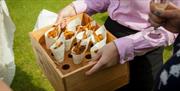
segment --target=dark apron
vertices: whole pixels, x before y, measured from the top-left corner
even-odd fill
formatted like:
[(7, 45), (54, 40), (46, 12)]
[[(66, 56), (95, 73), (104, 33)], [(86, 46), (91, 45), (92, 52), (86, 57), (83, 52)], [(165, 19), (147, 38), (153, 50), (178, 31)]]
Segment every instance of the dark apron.
[[(142, 56), (136, 56), (133, 61), (128, 62), (130, 63), (130, 79), (129, 84), (115, 91), (151, 91), (153, 87), (154, 80), (158, 71), (159, 71), (163, 64), (162, 54), (163, 52), (163, 47), (161, 47), (149, 52)], [(114, 35), (118, 38), (126, 36), (137, 33), (139, 31), (133, 30), (120, 24), (113, 20), (109, 17), (108, 17), (104, 25), (107, 29), (108, 30)]]

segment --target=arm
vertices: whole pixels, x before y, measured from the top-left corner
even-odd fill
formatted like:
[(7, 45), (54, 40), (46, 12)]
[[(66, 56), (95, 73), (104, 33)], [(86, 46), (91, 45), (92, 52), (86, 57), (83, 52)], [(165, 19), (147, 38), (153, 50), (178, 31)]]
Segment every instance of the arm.
[(153, 36), (149, 36), (149, 34), (152, 35), (152, 34), (154, 35), (153, 31), (152, 33), (152, 28), (147, 29), (132, 35), (121, 38), (115, 40), (115, 43), (119, 53), (120, 57), (120, 63), (122, 63), (122, 64), (126, 62), (127, 61), (134, 60), (132, 59), (136, 56), (143, 55), (148, 52), (152, 50), (161, 46), (165, 46), (169, 45), (173, 43), (176, 37), (176, 35), (172, 33), (168, 32), (168, 31), (161, 27), (160, 29), (159, 27), (160, 33), (160, 35), (156, 35), (152, 37)]
[(63, 19), (67, 17), (76, 16), (74, 15), (82, 13), (84, 12), (89, 14), (90, 15), (95, 14), (97, 12), (102, 12), (106, 11), (108, 7), (110, 2), (108, 1), (110, 0), (79, 0), (75, 1), (68, 5), (59, 12), (58, 17), (56, 21), (56, 24), (60, 24), (62, 28), (63, 27), (67, 24), (64, 22), (62, 22)]
[(77, 13), (80, 13), (85, 12), (91, 15), (96, 13), (99, 12), (103, 12), (107, 11), (108, 5), (109, 7), (110, 1), (108, 0), (78, 0), (76, 1), (75, 1), (72, 3)]

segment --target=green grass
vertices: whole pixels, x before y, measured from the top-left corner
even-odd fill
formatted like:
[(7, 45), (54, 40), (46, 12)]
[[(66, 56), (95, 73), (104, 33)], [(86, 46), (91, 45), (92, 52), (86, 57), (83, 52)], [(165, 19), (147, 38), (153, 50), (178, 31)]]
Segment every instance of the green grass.
[[(11, 87), (14, 91), (54, 91), (52, 87), (37, 65), (35, 60), (35, 56), (32, 50), (32, 48), (28, 34), (31, 30), (32, 31), (36, 22), (38, 14), (39, 14), (42, 9), (46, 9), (55, 12), (57, 12), (71, 2), (73, 0), (6, 0), (9, 10), (11, 16), (16, 26), (16, 30), (14, 38), (14, 49), (16, 68), (16, 74), (12, 84)], [(104, 14), (100, 16), (98, 15), (94, 16), (94, 17), (99, 23), (103, 24), (106, 18), (106, 14)]]
[(163, 56), (164, 63), (168, 61), (168, 60), (172, 55), (172, 51), (173, 47), (171, 46), (167, 46), (169, 47), (166, 47), (164, 51)]

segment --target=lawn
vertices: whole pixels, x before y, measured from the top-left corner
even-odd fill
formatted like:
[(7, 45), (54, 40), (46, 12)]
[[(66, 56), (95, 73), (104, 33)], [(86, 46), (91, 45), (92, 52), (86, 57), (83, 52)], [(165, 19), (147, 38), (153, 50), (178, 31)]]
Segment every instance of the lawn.
[[(35, 60), (35, 56), (32, 50), (32, 48), (28, 34), (31, 30), (32, 31), (36, 22), (38, 14), (39, 14), (42, 9), (46, 9), (55, 12), (57, 12), (71, 2), (73, 0), (6, 0), (9, 10), (11, 16), (16, 26), (16, 30), (14, 40), (14, 49), (16, 68), (16, 74), (13, 82), (11, 86), (11, 88), (15, 91), (54, 91), (52, 87), (37, 65)], [(104, 14), (93, 16), (93, 17), (98, 23), (103, 24), (107, 16), (105, 12)], [(169, 56), (169, 52), (171, 48), (167, 48), (166, 52), (163, 54), (165, 55), (164, 57), (166, 60)]]
[[(37, 65), (35, 60), (35, 56), (32, 50), (32, 48), (28, 34), (31, 30), (32, 31), (36, 22), (38, 14), (39, 14), (42, 9), (46, 9), (55, 12), (57, 12), (71, 2), (73, 0), (6, 0), (9, 11), (12, 18), (16, 26), (16, 30), (14, 40), (14, 49), (16, 68), (16, 74), (13, 82), (11, 86), (11, 88), (15, 91), (54, 91), (52, 87)], [(104, 15), (97, 15), (93, 17), (98, 21), (96, 22), (98, 22), (102, 24), (106, 18), (106, 14), (102, 14)]]

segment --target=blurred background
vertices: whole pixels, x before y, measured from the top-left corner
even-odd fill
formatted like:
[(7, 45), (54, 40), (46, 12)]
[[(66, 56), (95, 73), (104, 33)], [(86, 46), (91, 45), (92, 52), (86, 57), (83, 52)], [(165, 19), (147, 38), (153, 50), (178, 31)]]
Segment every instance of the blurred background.
[[(53, 12), (58, 13), (60, 9), (61, 9), (74, 0), (6, 0), (6, 3), (8, 7), (10, 15), (12, 19), (16, 26), (16, 29), (14, 39), (14, 52), (16, 68), (16, 73), (13, 81), (11, 87), (14, 91), (54, 91), (52, 87), (46, 78), (41, 71), (36, 63), (35, 55), (34, 55), (31, 44), (30, 39), (28, 35), (28, 33), (32, 31), (36, 22), (37, 18), (39, 14), (42, 9), (46, 9)], [(105, 13), (101, 14), (97, 14), (94, 16), (93, 17), (98, 23), (103, 24), (107, 17), (107, 14)], [(170, 52), (168, 52), (172, 49), (171, 47), (167, 47), (164, 53), (164, 58), (165, 60), (170, 57)]]

